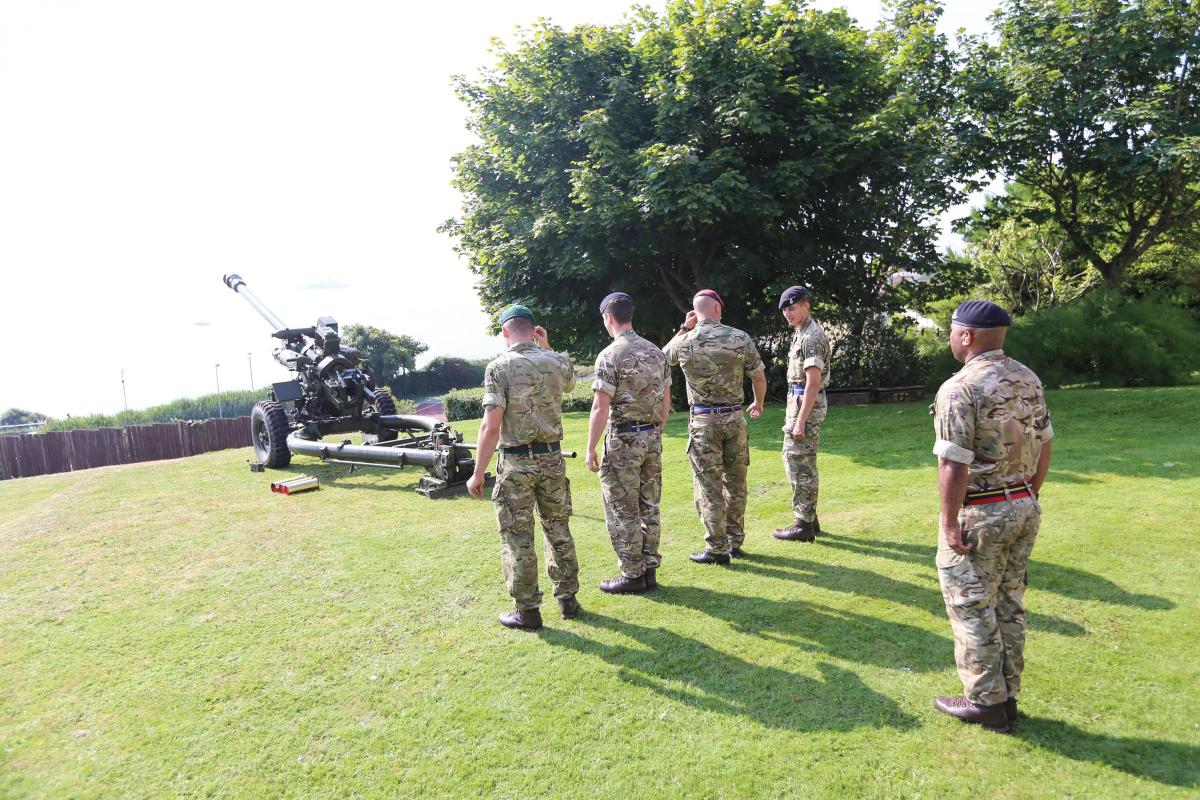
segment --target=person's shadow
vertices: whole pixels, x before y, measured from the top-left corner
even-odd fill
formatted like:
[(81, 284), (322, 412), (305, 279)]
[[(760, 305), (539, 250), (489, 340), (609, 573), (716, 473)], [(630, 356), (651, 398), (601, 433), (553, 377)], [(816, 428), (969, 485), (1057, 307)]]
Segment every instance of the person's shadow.
[(590, 626), (611, 631), (633, 640), (637, 645), (609, 644), (563, 629), (544, 629), (540, 637), (550, 644), (593, 656), (618, 668), (622, 681), (651, 690), (675, 701), (708, 711), (748, 718), (770, 727), (796, 731), (849, 731), (860, 727), (910, 729), (917, 725), (916, 719), (902, 711), (897, 702), (871, 689), (853, 672), (829, 663), (817, 662), (820, 679), (769, 666), (761, 666), (713, 648), (701, 642), (664, 629), (648, 627), (585, 611), (578, 619), (579, 627)]
[(1022, 716), (1016, 736), (1041, 748), (1077, 761), (1097, 762), (1137, 777), (1152, 780), (1167, 785), (1196, 788), (1200, 786), (1200, 747), (1179, 742), (1131, 737), (1117, 737), (1088, 732), (1063, 721), (1045, 718)]

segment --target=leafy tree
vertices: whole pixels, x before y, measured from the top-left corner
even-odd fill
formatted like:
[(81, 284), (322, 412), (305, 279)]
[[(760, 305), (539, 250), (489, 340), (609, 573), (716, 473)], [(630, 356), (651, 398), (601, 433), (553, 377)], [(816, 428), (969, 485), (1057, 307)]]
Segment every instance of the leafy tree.
[(427, 345), (412, 337), (405, 335), (397, 335), (376, 327), (354, 324), (346, 327), (342, 333), (343, 340), (346, 345), (357, 348), (362, 354), (372, 375), (382, 382), (402, 373), (400, 372), (414, 369), (416, 357), (428, 350)]
[(975, 122), (963, 130), (963, 141), (982, 156), (988, 167), (1035, 190), (1031, 198), (1010, 197), (1000, 209), (1038, 225), (1051, 222), (1062, 230), (1069, 248), (1063, 255), (1086, 260), (1110, 286), (1118, 287), (1129, 269), (1154, 246), (1200, 223), (1200, 92), (1195, 63), (1200, 52), (1200, 6), (1193, 0), (1007, 0), (993, 18), (997, 40), (968, 39), (963, 98)]
[(16, 408), (11, 408), (0, 414), (0, 425), (24, 425), (42, 422), (46, 419), (45, 415), (38, 413)]
[(887, 278), (904, 268), (940, 277), (943, 265), (933, 246), (937, 213), (959, 198), (966, 163), (946, 147), (954, 121), (954, 58), (935, 29), (941, 6), (915, 0), (893, 4), (891, 22), (873, 33), (856, 27), (844, 11), (816, 12), (793, 0), (768, 6), (760, 0), (676, 0), (661, 14), (642, 8), (626, 23), (610, 27), (584, 26), (567, 31), (543, 21), (524, 34), (511, 50), (497, 46), (497, 66), (457, 85), (478, 142), (456, 157), (456, 185), (465, 196), (462, 214), (444, 225), (479, 276), (478, 287), (486, 308), (526, 301), (552, 331), (554, 344), (587, 356), (605, 344), (595, 304), (610, 289), (629, 291), (638, 301), (637, 326), (645, 335), (666, 340), (700, 287), (716, 288), (726, 299), (725, 320), (748, 329), (770, 349), (785, 338), (774, 301), (783, 287), (800, 281), (815, 287), (824, 314), (840, 317), (861, 334), (867, 320), (941, 287), (941, 280), (895, 290)]

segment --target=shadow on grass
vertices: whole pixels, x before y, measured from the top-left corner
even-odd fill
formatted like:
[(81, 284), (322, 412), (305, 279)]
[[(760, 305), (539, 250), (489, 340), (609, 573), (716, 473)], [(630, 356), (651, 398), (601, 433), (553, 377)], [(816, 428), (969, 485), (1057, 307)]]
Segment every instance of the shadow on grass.
[[(1151, 610), (1169, 610), (1177, 606), (1173, 601), (1156, 595), (1130, 592), (1105, 577), (1079, 569), (1032, 559), (1029, 568), (1030, 588), (1052, 592), (1071, 599), (1096, 601)], [(935, 547), (860, 538), (825, 533), (816, 540), (819, 545), (910, 563), (933, 565)], [(812, 562), (803, 562), (804, 567), (815, 566)], [(767, 557), (755, 556), (760, 560)]]
[(540, 635), (545, 642), (596, 657), (620, 669), (621, 680), (648, 689), (669, 699), (707, 711), (748, 718), (766, 726), (795, 731), (847, 731), (862, 727), (874, 728), (883, 726), (901, 729), (916, 728), (917, 720), (904, 712), (893, 700), (868, 688), (854, 672), (826, 663), (817, 662), (821, 679), (804, 676), (773, 667), (754, 664), (668, 630), (643, 626), (587, 611), (577, 619), (581, 626), (592, 626), (617, 633), (634, 640), (638, 646), (609, 645), (564, 629), (544, 629)]
[(690, 608), (726, 622), (738, 631), (790, 644), (808, 652), (828, 655), (839, 659), (888, 668), (924, 672), (945, 669), (953, 651), (952, 641), (919, 627), (832, 608), (801, 600), (781, 601), (722, 592), (700, 587), (671, 585), (645, 595), (651, 601)]
[(1128, 737), (1115, 737), (1091, 733), (1059, 720), (1022, 716), (1017, 732), (1018, 737), (1040, 748), (1077, 761), (1097, 762), (1137, 777), (1173, 786), (1196, 788), (1200, 783), (1200, 747), (1178, 742)]

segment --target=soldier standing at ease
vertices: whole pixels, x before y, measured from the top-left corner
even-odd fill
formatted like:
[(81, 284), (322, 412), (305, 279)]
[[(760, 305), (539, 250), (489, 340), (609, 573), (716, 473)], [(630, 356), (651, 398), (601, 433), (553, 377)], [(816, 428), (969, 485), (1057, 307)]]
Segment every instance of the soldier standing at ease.
[[(614, 341), (597, 356), (586, 461), (592, 472), (599, 472), (608, 531), (619, 560), (620, 574), (616, 579), (601, 581), (600, 590), (611, 593), (640, 593), (657, 587), (656, 571), (661, 562), (658, 546), (660, 537), (661, 457), (661, 427), (670, 412), (670, 371), (663, 351), (634, 332), (632, 324), (633, 302), (629, 295), (619, 292), (606, 295), (600, 306), (603, 324)], [(602, 462), (595, 450), (601, 435), (610, 423)]]
[(1011, 318), (1001, 307), (983, 300), (962, 303), (953, 314), (949, 342), (955, 358), (966, 365), (940, 387), (934, 406), (936, 442), (933, 452), (939, 457), (940, 533), (936, 562), (944, 600), (954, 634), (956, 663), (965, 695), (935, 698), (934, 706), (939, 711), (997, 732), (1009, 732), (1016, 723), (1026, 625), (1022, 601), (1027, 581), (1027, 565), (1038, 532), (1041, 512), (1037, 498), (1049, 468), (1053, 432), (1040, 381), (1031, 370), (1003, 353), (1002, 347)]
[(811, 316), (812, 294), (806, 287), (792, 285), (780, 296), (779, 307), (785, 319), (794, 330), (787, 367), (788, 394), (785, 418), (782, 457), (793, 494), (792, 503), (795, 521), (792, 526), (775, 530), (774, 536), (778, 539), (811, 542), (820, 531), (816, 508), (819, 482), (816, 460), (820, 429), (827, 412), (825, 389), (829, 383), (830, 347), (824, 330)]
[(749, 457), (746, 422), (742, 414), (744, 400), (743, 377), (749, 375), (752, 379), (754, 401), (748, 413), (756, 420), (762, 412), (766, 386), (764, 366), (751, 336), (740, 330), (720, 323), (724, 303), (716, 292), (707, 288), (694, 295), (692, 308), (676, 335), (664, 348), (669, 364), (680, 366), (685, 376), (690, 410), (687, 452), (693, 469), (695, 502), (706, 531), (706, 549), (689, 557), (699, 564), (729, 564), (731, 555), (741, 557), (745, 533), (743, 525), (747, 496), (746, 480)]
[(569, 525), (571, 510), (570, 487), (560, 449), (562, 396), (573, 390), (575, 382), (572, 366), (566, 357), (550, 349), (546, 330), (535, 325), (531, 310), (516, 304), (503, 312), (499, 319), (507, 350), (485, 368), (483, 405), (486, 413), (479, 434), (474, 474), (467, 482), (468, 491), (481, 500), (485, 471), (498, 442), (501, 447), (493, 496), (500, 530), (502, 564), (508, 590), (515, 602), (515, 610), (501, 614), (498, 621), (506, 627), (535, 630), (543, 626), (539, 608), (543, 596), (538, 586), (533, 513), (535, 504), (545, 533), (547, 570), (564, 619), (573, 619), (581, 609), (575, 597), (578, 590), (578, 564)]

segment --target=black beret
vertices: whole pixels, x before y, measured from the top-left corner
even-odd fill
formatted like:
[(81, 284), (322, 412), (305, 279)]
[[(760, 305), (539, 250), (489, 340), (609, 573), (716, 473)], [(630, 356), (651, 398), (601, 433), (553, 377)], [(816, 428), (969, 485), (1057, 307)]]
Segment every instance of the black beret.
[(781, 294), (779, 302), (779, 309), (782, 309), (799, 301), (808, 299), (811, 303), (812, 293), (806, 287), (800, 286), (791, 286)]
[(1010, 326), (1012, 321), (1010, 316), (1003, 308), (989, 301), (973, 300), (961, 303), (954, 312), (951, 319), (952, 323), (967, 327), (984, 329)]
[(632, 303), (632, 298), (627, 293), (621, 292), (613, 292), (605, 297), (600, 304), (599, 308), (602, 314), (606, 312), (609, 305), (614, 302), (619, 301), (627, 301)]

